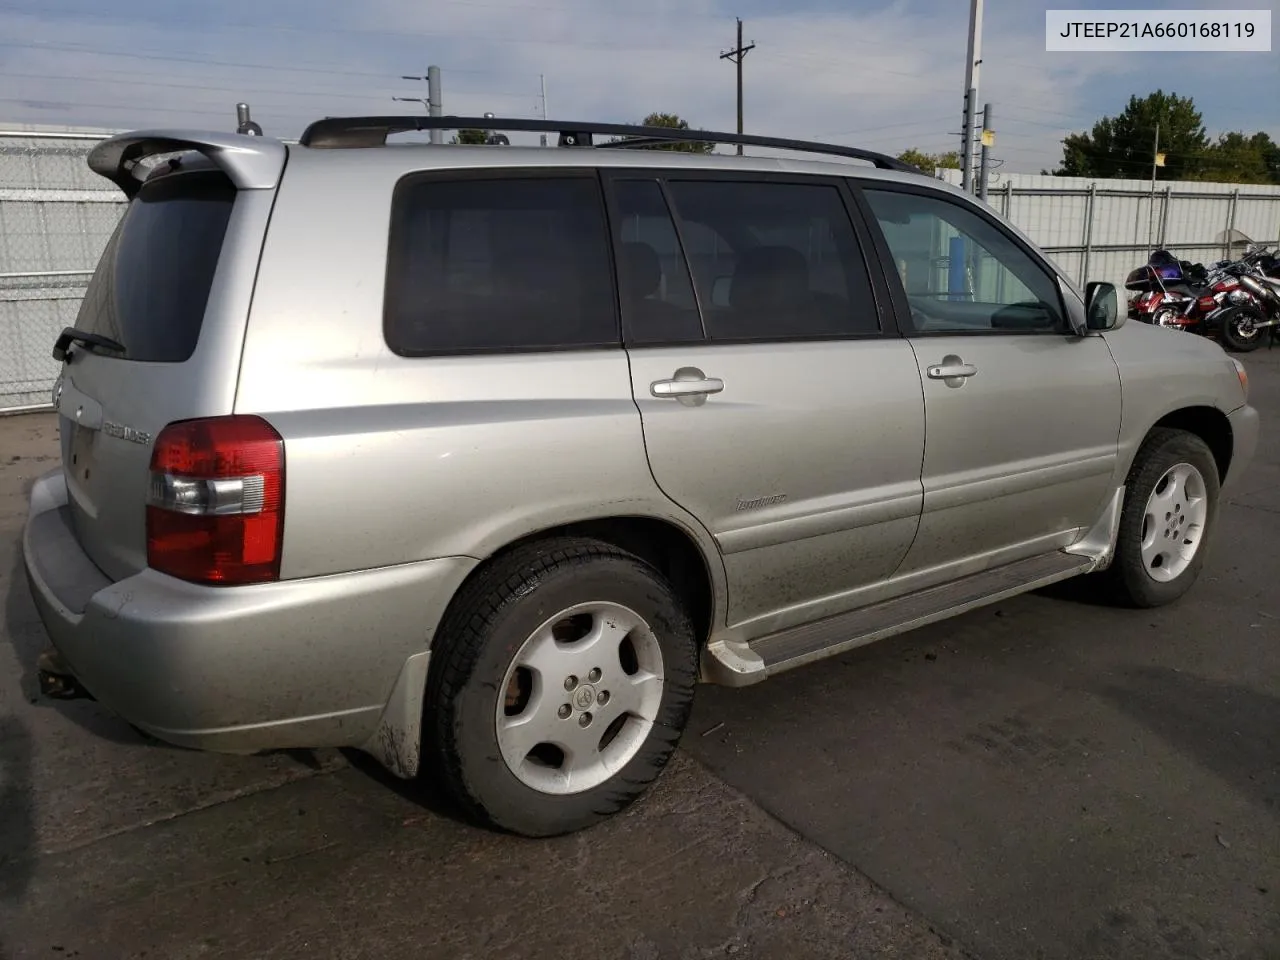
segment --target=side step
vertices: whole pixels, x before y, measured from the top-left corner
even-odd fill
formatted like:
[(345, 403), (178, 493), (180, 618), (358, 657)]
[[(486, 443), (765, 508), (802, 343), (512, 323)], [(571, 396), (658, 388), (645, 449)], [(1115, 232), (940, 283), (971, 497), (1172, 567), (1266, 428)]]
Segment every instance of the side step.
[(1098, 560), (1057, 551), (987, 570), (945, 584), (764, 637), (749, 643), (738, 662), (737, 683), (750, 683), (897, 634), (902, 633), (1090, 571)]

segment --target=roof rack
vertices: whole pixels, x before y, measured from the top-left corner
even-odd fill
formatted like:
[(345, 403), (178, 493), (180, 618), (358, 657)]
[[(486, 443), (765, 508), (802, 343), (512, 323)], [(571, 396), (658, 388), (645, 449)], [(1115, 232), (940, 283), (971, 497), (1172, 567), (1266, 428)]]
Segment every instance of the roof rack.
[[(359, 148), (385, 145), (389, 135), (414, 131), (472, 129), (490, 131), (500, 130), (559, 134), (559, 146), (568, 147), (627, 148), (651, 146), (675, 142), (710, 143), (764, 147), (835, 156), (869, 162), (878, 168), (925, 175), (920, 169), (888, 155), (859, 148), (819, 142), (700, 130), (604, 123), (578, 123), (535, 119), (443, 116), (369, 116), (365, 117), (332, 117), (313, 122), (302, 133), (298, 143), (311, 148)], [(595, 144), (593, 135), (615, 136), (623, 139)]]

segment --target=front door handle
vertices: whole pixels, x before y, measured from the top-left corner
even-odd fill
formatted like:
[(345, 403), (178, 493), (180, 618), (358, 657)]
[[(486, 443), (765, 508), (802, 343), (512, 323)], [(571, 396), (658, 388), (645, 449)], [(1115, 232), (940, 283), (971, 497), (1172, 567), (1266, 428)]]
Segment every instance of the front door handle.
[(673, 378), (654, 381), (650, 383), (650, 391), (653, 396), (660, 399), (673, 398), (686, 405), (699, 405), (704, 404), (708, 395), (722, 392), (725, 384), (721, 379), (707, 376), (698, 368), (686, 367), (676, 371)]
[(978, 371), (976, 366), (962, 362), (957, 358), (948, 357), (943, 363), (928, 367), (927, 372), (929, 378), (947, 380), (958, 378), (967, 378), (976, 375)]

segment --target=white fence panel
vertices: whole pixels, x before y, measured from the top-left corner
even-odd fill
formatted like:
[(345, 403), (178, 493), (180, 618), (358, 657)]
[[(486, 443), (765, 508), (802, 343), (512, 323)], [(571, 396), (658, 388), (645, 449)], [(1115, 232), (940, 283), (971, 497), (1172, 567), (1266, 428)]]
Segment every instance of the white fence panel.
[[(1157, 181), (1154, 193), (1150, 180), (1074, 178), (1001, 173), (988, 190), (988, 203), (1027, 233), (1077, 284), (1092, 280), (1110, 281), (1121, 288), (1126, 274), (1146, 261), (1151, 250), (1162, 247), (1187, 260), (1206, 262), (1240, 253), (1244, 237), (1257, 242), (1280, 243), (1280, 186), (1246, 185), (1190, 181)], [(939, 178), (959, 186), (960, 171), (943, 170)]]

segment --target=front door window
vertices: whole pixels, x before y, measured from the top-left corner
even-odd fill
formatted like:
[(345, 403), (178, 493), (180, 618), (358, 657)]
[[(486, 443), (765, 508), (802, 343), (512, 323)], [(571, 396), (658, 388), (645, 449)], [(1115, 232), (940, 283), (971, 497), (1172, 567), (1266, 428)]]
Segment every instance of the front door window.
[(911, 320), (915, 333), (930, 334), (1037, 332), (1069, 333), (1055, 280), (1012, 237), (965, 205), (940, 197), (880, 189), (863, 190), (886, 239), (911, 308)]

